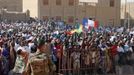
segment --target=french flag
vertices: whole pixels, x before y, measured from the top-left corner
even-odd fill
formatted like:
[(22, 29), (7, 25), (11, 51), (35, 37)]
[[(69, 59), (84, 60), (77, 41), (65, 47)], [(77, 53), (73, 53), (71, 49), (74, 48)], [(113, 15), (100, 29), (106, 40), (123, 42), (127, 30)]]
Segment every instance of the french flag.
[(96, 27), (98, 27), (97, 23), (98, 25), (97, 21), (89, 20), (88, 21), (88, 27), (98, 28)]
[(87, 19), (86, 21), (84, 20), (83, 24), (86, 29), (91, 30), (93, 28), (97, 28), (98, 26), (98, 21), (95, 21)]

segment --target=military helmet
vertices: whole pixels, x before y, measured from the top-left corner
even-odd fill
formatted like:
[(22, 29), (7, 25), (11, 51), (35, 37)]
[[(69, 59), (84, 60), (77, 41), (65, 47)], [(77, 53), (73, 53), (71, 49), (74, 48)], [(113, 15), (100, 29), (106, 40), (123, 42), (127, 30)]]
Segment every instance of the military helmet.
[(45, 40), (46, 39), (41, 39), (37, 40), (37, 45), (38, 47), (43, 45), (47, 43)]

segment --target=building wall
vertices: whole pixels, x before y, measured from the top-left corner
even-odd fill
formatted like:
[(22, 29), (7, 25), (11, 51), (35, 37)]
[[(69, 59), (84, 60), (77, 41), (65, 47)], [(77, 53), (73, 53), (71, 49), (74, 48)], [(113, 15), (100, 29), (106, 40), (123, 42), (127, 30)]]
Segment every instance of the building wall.
[(0, 9), (4, 8), (8, 10), (9, 11), (15, 11), (22, 12), (22, 0), (0, 0)]
[[(110, 0), (97, 0), (99, 1), (97, 5), (93, 4), (92, 5), (87, 3), (85, 4), (79, 3), (79, 0), (73, 0), (75, 1), (75, 5), (73, 6), (69, 6), (68, 1), (70, 0), (61, 0), (62, 2), (60, 6), (56, 5), (56, 0), (47, 0), (49, 1), (49, 5), (45, 5), (43, 4), (43, 0), (38, 0), (38, 18), (43, 19), (45, 17), (50, 17), (48, 18), (53, 17), (60, 16), (61, 18), (62, 19), (66, 21), (66, 22), (70, 21), (68, 20), (71, 16), (75, 20), (77, 17), (81, 23), (83, 17), (94, 18), (100, 22), (100, 24), (107, 25), (120, 25), (120, 0), (113, 0), (115, 1), (115, 5), (114, 7), (110, 7)], [(29, 11), (31, 12), (31, 14), (36, 12)], [(75, 22), (74, 20), (73, 24)]]
[[(99, 0), (99, 3), (96, 7), (97, 11), (97, 15), (96, 13), (97, 17), (96, 15), (97, 19), (105, 25), (120, 25), (120, 0), (114, 0), (115, 2), (114, 6), (115, 5), (114, 7), (110, 7), (110, 0), (105, 0), (105, 3), (104, 0)], [(90, 10), (89, 11), (90, 13)]]
[(35, 1), (31, 0), (23, 0), (23, 12), (26, 12), (28, 9), (30, 12), (30, 16), (33, 17), (38, 17), (38, 0), (33, 0)]
[(5, 20), (14, 22), (20, 20), (21, 21), (25, 21), (29, 20), (29, 12), (28, 11), (26, 12), (14, 12), (8, 11), (5, 9), (1, 9), (0, 12), (1, 10), (0, 16), (1, 14), (0, 19), (1, 20), (5, 21), (3, 20)]
[[(134, 6), (134, 3), (126, 3), (126, 12), (125, 9), (125, 4), (122, 4), (121, 7), (121, 22), (124, 26), (124, 20), (126, 25), (127, 27), (127, 25), (130, 20), (130, 26), (133, 26), (134, 22), (134, 8), (133, 10)], [(126, 18), (126, 22), (125, 20)]]
[[(126, 17), (130, 16), (133, 20), (134, 18), (134, 13), (133, 15), (134, 11), (134, 8), (133, 10), (134, 6), (134, 3), (127, 3), (126, 6), (126, 13), (129, 13), (127, 14), (126, 15)], [(125, 17), (124, 13), (125, 14), (125, 4), (122, 4), (121, 7), (121, 19), (124, 19)]]

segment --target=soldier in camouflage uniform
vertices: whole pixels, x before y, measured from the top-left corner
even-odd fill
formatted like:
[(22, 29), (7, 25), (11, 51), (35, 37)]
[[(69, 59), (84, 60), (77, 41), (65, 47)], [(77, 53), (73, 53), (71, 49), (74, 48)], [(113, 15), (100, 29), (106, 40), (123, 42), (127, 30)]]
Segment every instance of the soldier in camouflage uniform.
[(47, 49), (48, 45), (44, 40), (40, 40), (38, 43), (38, 48), (36, 53), (29, 59), (26, 69), (26, 75), (53, 75), (49, 73), (53, 73), (54, 72), (56, 67), (55, 66), (52, 62), (50, 58), (50, 54), (49, 56), (47, 52), (49, 51), (47, 51), (48, 47)]

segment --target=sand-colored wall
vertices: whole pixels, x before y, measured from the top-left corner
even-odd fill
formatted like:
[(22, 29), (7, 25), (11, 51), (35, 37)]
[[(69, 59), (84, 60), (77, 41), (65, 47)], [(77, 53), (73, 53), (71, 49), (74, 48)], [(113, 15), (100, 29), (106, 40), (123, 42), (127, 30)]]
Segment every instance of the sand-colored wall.
[(13, 11), (22, 12), (22, 0), (0, 0), (0, 9), (4, 8), (8, 10), (9, 11)]
[[(74, 6), (69, 6), (68, 1), (70, 0), (61, 0), (62, 2), (62, 4), (58, 6), (57, 4), (56, 6), (56, 0), (49, 0), (49, 5), (45, 5), (43, 4), (43, 0), (38, 0), (38, 2), (37, 3), (33, 2), (32, 2), (31, 6), (29, 4), (31, 0), (23, 0), (27, 2), (27, 5), (25, 2), (25, 6), (26, 6), (32, 7), (29, 9), (33, 9), (36, 11), (31, 10), (30, 13), (33, 18), (33, 15), (36, 16), (41, 19), (45, 16), (50, 17), (48, 18), (52, 17), (61, 16), (62, 20), (66, 20), (68, 23), (68, 19), (70, 16), (74, 17), (74, 21), (77, 17), (78, 18), (80, 22), (81, 22), (81, 21), (83, 17), (94, 18), (100, 22), (100, 24), (107, 25), (120, 25), (120, 0), (115, 0), (115, 5), (114, 7), (110, 7), (110, 0), (99, 0), (98, 4), (94, 5), (94, 4), (91, 5), (87, 3), (86, 6), (84, 3), (83, 5), (79, 4), (79, 0), (74, 0), (75, 2)], [(36, 4), (38, 3), (38, 5), (36, 6), (32, 6)], [(25, 8), (27, 7), (23, 7)]]
[(38, 17), (38, 0), (23, 0), (23, 12), (27, 11), (28, 9), (30, 12), (30, 16), (33, 17)]

